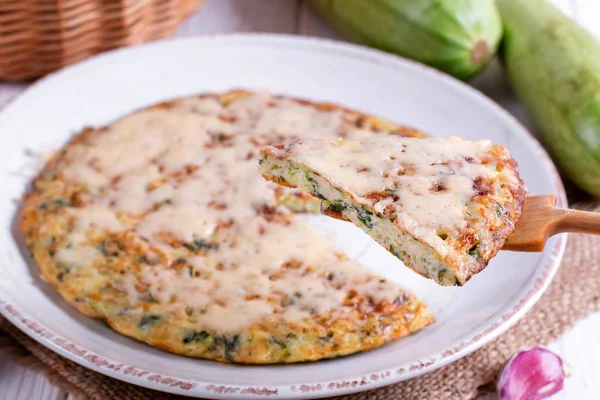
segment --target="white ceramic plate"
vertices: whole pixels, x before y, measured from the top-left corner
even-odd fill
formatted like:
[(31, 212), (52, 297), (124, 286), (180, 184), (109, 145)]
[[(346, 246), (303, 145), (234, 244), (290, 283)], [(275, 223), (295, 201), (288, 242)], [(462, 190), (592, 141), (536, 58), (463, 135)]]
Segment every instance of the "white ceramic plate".
[(320, 101), (332, 101), (410, 125), (436, 136), (460, 136), (467, 139), (488, 138), (509, 148), (519, 163), (522, 176), (532, 194), (554, 193), (564, 205), (564, 192), (554, 166), (535, 140), (508, 114), (475, 90), (438, 72), (400, 58), (353, 45), (305, 38), (268, 35), (238, 35), (197, 38), (157, 43), (110, 53), (63, 70), (36, 84), (0, 114), (0, 173), (3, 187), (0, 196), (0, 223), (4, 233), (0, 238), (0, 312), (31, 337), (60, 354), (91, 369), (131, 383), (168, 392), (212, 398), (309, 398), (331, 396), (374, 388), (421, 375), (470, 353), (507, 329), (529, 309), (542, 294), (555, 273), (564, 250), (565, 236), (552, 238), (542, 254), (523, 254), (503, 252), (463, 288), (443, 288), (410, 272), (356, 228), (318, 215), (308, 220), (357, 261), (413, 289), (437, 315), (437, 323), (412, 336), (375, 350), (334, 360), (286, 366), (240, 366), (187, 358), (160, 351), (119, 335), (101, 323), (78, 314), (40, 279), (36, 268), (21, 247), (15, 219), (21, 195), (39, 164), (30, 155), (55, 149), (86, 124), (103, 125), (131, 111), (164, 100), (205, 91), (223, 91), (235, 88), (263, 89)]

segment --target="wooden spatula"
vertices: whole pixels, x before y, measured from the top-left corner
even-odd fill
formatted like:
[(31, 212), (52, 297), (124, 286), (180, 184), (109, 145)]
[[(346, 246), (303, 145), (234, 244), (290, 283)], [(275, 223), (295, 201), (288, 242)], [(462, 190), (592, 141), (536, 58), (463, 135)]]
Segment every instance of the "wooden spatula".
[(521, 218), (516, 224), (515, 229), (501, 250), (528, 252), (539, 252), (543, 250), (546, 240), (553, 235), (566, 232), (600, 234), (600, 213), (588, 212), (576, 210), (556, 208), (556, 198), (551, 195), (527, 197), (524, 206)]

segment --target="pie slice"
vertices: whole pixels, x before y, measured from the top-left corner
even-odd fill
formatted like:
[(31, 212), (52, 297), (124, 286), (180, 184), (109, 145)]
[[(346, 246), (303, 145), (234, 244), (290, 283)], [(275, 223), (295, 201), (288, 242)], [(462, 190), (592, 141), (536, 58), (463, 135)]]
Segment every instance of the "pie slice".
[(473, 142), (455, 138), (409, 138), (387, 136), (353, 140), (336, 139), (318, 140), (301, 140), (285, 146), (268, 146), (261, 149), (260, 170), (265, 178), (284, 186), (296, 187), (322, 199), (322, 210), (325, 214), (350, 221), (362, 229), (414, 271), (443, 285), (462, 285), (475, 274), (481, 271), (507, 240), (521, 214), (526, 189), (518, 173), (517, 163), (505, 148), (486, 140)]

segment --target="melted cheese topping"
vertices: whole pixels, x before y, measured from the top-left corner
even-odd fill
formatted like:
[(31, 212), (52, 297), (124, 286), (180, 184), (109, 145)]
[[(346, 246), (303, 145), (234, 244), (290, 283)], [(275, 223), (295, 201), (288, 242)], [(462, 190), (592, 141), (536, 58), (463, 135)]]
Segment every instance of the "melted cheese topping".
[(72, 248), (65, 248), (61, 249), (56, 253), (54, 257), (56, 261), (62, 264), (88, 265), (93, 263), (97, 260), (101, 259), (103, 255), (98, 249), (92, 246), (86, 245), (81, 245), (79, 246), (75, 246)]
[(305, 137), (337, 137), (369, 134), (346, 121), (341, 111), (321, 111), (294, 101), (263, 95), (252, 95), (225, 106), (212, 98), (195, 98), (178, 101), (169, 109), (156, 108), (139, 112), (120, 121), (100, 132), (96, 132), (71, 146), (66, 154), (67, 164), (61, 176), (71, 183), (85, 186), (90, 194), (70, 214), (73, 220), (69, 248), (60, 251), (53, 257), (60, 263), (89, 265), (99, 258), (99, 251), (89, 245), (89, 230), (106, 230), (112, 234), (129, 234), (140, 248), (148, 248), (148, 254), (161, 254), (161, 262), (143, 263), (115, 278), (112, 285), (121, 292), (129, 305), (135, 308), (143, 299), (152, 298), (154, 311), (189, 310), (199, 327), (224, 332), (235, 332), (265, 318), (276, 316), (300, 323), (303, 319), (344, 312), (344, 300), (352, 290), (378, 301), (392, 301), (402, 296), (402, 289), (341, 256), (330, 244), (295, 216), (276, 204), (272, 190), (257, 171), (258, 150), (261, 145), (288, 142)]
[(282, 149), (272, 149), (273, 154), (289, 159), (295, 163), (316, 172), (334, 185), (347, 192), (360, 203), (370, 205), (379, 213), (387, 212), (396, 216), (397, 223), (413, 232), (420, 232), (419, 236), (427, 238), (431, 245), (442, 244), (436, 232), (442, 231), (447, 234), (455, 234), (467, 227), (466, 214), (476, 192), (474, 182), (479, 177), (493, 177), (498, 174), (495, 163), (484, 161), (492, 145), (489, 140), (471, 142), (456, 138), (436, 138), (420, 139), (389, 136), (356, 140), (310, 140), (294, 143)]

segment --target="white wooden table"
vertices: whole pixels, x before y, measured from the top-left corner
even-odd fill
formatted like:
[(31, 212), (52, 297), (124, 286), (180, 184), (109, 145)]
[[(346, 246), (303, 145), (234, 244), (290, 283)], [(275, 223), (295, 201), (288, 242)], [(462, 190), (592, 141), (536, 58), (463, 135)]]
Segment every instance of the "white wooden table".
[[(275, 32), (317, 36), (340, 39), (340, 37), (315, 16), (304, 0), (207, 0), (204, 6), (180, 27), (176, 36), (187, 36), (214, 33), (237, 32)], [(600, 399), (600, 312), (582, 321), (571, 331), (549, 346), (570, 363), (573, 369), (573, 376), (567, 380), (565, 390), (552, 398), (558, 400), (585, 400)], [(42, 374), (23, 367), (7, 359), (6, 355), (0, 352), (0, 400), (61, 400), (73, 397), (51, 384)], [(498, 64), (489, 68), (484, 75), (476, 79), (474, 85), (514, 114), (529, 127), (533, 128), (506, 83)], [(562, 9), (580, 22), (600, 38), (600, 0), (551, 0)], [(0, 107), (27, 87), (23, 84), (0, 84)], [(493, 400), (496, 396), (489, 395), (479, 400)]]

